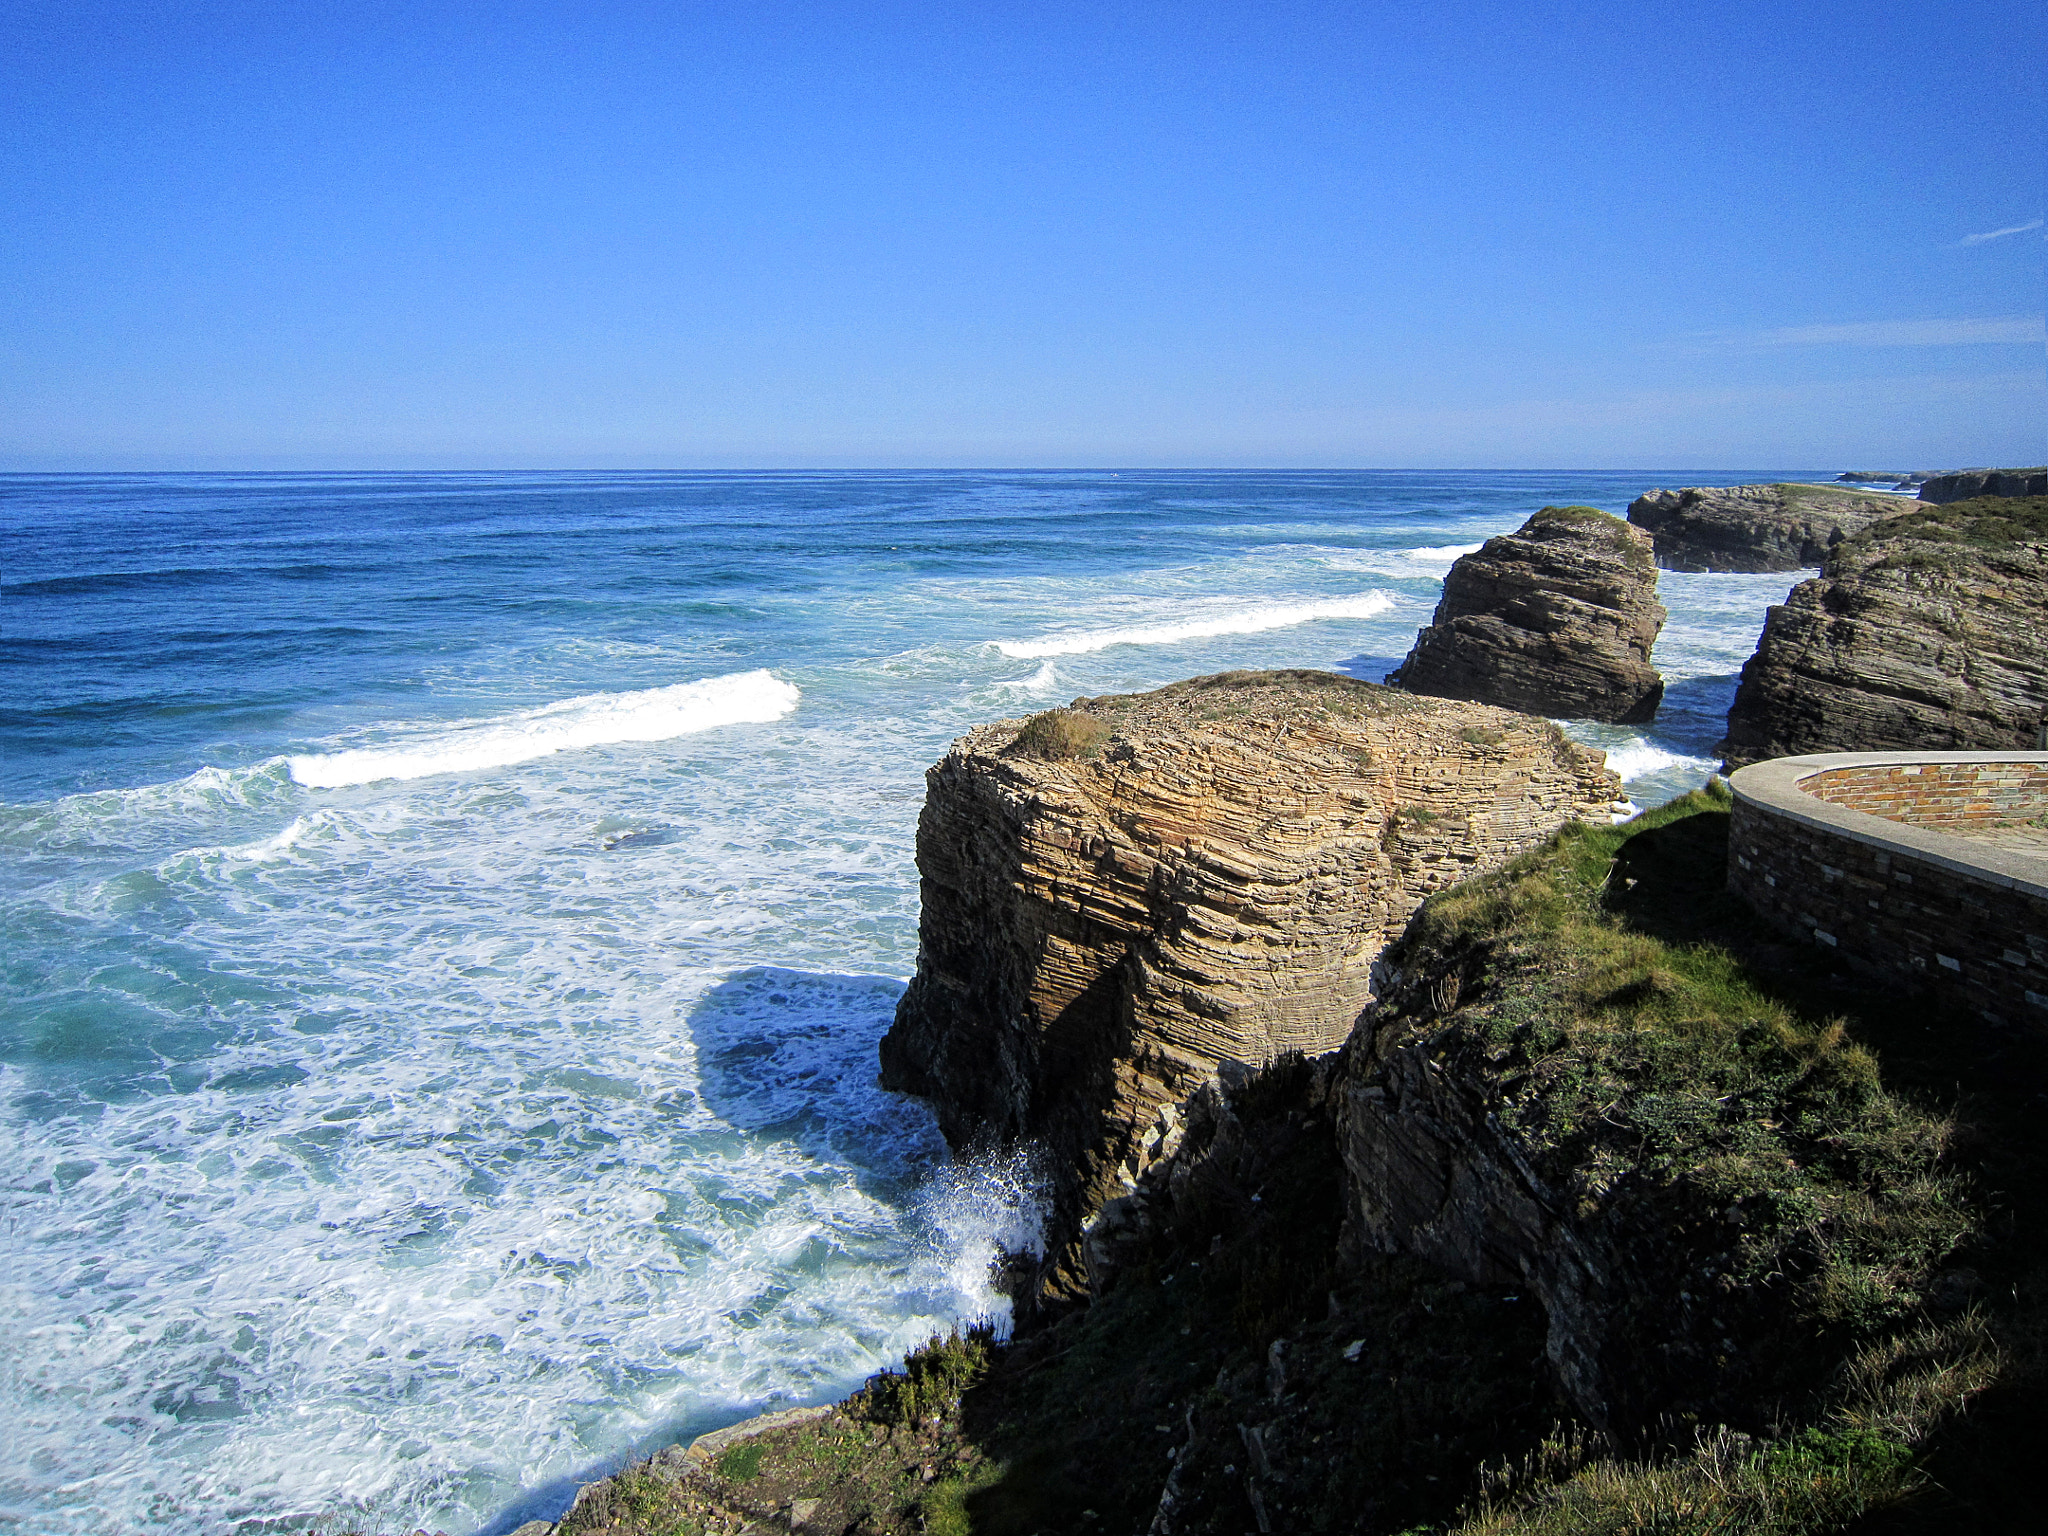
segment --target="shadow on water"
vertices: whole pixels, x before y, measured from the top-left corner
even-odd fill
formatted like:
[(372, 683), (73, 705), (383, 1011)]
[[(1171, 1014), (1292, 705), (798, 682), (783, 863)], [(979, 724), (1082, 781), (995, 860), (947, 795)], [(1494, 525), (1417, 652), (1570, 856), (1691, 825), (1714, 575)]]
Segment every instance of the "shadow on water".
[(1718, 745), (1726, 732), (1727, 716), (1739, 682), (1739, 674), (1731, 673), (1681, 679), (1668, 684), (1652, 728), (1662, 743), (1689, 756), (1718, 757)]
[(1383, 682), (1386, 675), (1399, 666), (1405, 658), (1404, 653), (1390, 656), (1378, 656), (1360, 655), (1332, 663), (1332, 669), (1338, 673), (1376, 684)]
[[(933, 1116), (920, 1102), (879, 1087), (877, 1044), (891, 1022), (905, 983), (895, 978), (758, 967), (734, 974), (711, 989), (691, 1010), (686, 1024), (696, 1047), (699, 1096), (705, 1108), (748, 1137), (791, 1144), (810, 1159), (848, 1173), (864, 1191), (889, 1204), (901, 1202), (947, 1155)], [(765, 1411), (800, 1405), (807, 1399), (708, 1409), (665, 1424), (630, 1445), (572, 1473), (527, 1490), (479, 1527), (476, 1536), (507, 1536), (528, 1520), (559, 1520), (582, 1487), (665, 1448)], [(835, 1401), (852, 1383), (816, 1393), (815, 1401)]]
[(900, 1195), (905, 1181), (925, 1174), (947, 1155), (931, 1112), (917, 1100), (883, 1090), (878, 1083), (878, 1043), (892, 1021), (905, 984), (896, 978), (808, 972), (761, 966), (732, 976), (711, 990), (691, 1011), (688, 1024), (697, 1049), (698, 1091), (706, 1108), (734, 1127), (755, 1136), (790, 1143), (815, 1160), (844, 1168), (880, 1197)]

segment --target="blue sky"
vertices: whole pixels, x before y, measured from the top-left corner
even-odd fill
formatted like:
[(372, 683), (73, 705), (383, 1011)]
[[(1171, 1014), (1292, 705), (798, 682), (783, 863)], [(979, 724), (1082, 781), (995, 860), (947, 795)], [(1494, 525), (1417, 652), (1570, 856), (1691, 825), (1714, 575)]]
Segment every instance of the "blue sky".
[(1, 3), (0, 466), (18, 468), (1138, 465), (1936, 468), (2048, 458), (2048, 356), (2043, 344), (2048, 18), (2038, 0), (1932, 4), (1008, 4), (250, 3)]

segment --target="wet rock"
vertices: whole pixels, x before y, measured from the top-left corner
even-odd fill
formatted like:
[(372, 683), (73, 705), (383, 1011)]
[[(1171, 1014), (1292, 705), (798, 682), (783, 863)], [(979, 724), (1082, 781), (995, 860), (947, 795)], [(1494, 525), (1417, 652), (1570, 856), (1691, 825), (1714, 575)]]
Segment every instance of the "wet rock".
[(1666, 612), (1656, 599), (1656, 575), (1648, 536), (1591, 507), (1553, 507), (1540, 510), (1513, 534), (1495, 538), (1453, 564), (1433, 619), (1388, 682), (1415, 693), (1489, 703), (1537, 714), (1623, 723), (1642, 722), (1654, 717), (1664, 687), (1649, 657)]

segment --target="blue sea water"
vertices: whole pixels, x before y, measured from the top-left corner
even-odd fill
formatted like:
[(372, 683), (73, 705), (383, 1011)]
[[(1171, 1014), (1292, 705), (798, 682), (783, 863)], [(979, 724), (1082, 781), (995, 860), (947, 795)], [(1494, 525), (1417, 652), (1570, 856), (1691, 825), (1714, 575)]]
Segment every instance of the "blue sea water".
[[(1403, 655), (1454, 557), (1554, 501), (1620, 509), (1661, 477), (1635, 473), (932, 472), (928, 473), (0, 476), (5, 536), (0, 867), (0, 1529), (44, 1534), (304, 1529), (338, 1524), (493, 1533), (560, 1510), (579, 1483), (654, 1447), (778, 1403), (835, 1397), (936, 1329), (1001, 1310), (986, 1263), (1031, 1235), (1031, 1192), (1016, 1167), (951, 1165), (925, 1109), (874, 1087), (874, 1047), (916, 958), (914, 834), (925, 766), (971, 723), (1230, 667), (1321, 666), (1376, 680)], [(1609, 750), (1640, 804), (1703, 780), (1738, 669), (1791, 576), (1664, 576), (1666, 708), (1650, 729), (1567, 727)], [(1826, 477), (1757, 471), (1661, 476), (1664, 485)]]

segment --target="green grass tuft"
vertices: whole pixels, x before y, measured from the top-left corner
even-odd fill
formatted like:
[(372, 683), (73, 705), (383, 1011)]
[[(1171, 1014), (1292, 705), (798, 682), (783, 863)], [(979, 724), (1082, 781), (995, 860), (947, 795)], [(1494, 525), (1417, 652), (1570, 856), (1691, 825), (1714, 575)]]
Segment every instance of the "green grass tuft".
[(720, 1455), (716, 1463), (716, 1471), (721, 1478), (734, 1483), (749, 1481), (759, 1473), (765, 1449), (758, 1439), (749, 1439), (732, 1444)]
[(1022, 755), (1051, 760), (1093, 758), (1111, 736), (1111, 728), (1096, 718), (1072, 709), (1061, 708), (1043, 712), (1028, 719), (1014, 740), (1013, 749)]
[(873, 1378), (847, 1402), (848, 1411), (873, 1423), (896, 1426), (912, 1426), (949, 1417), (958, 1411), (962, 1395), (987, 1372), (993, 1357), (993, 1327), (981, 1326), (943, 1338), (936, 1336), (907, 1356), (903, 1372), (884, 1371)]

